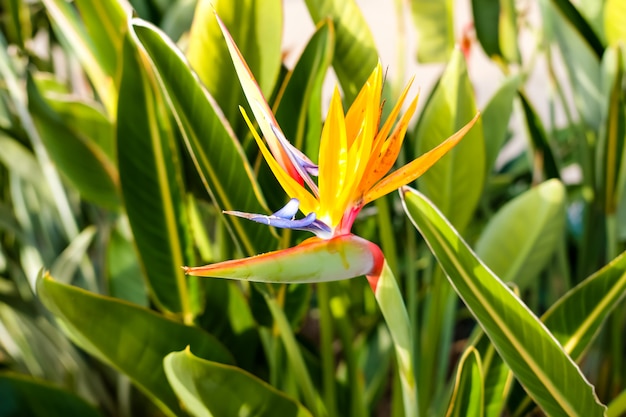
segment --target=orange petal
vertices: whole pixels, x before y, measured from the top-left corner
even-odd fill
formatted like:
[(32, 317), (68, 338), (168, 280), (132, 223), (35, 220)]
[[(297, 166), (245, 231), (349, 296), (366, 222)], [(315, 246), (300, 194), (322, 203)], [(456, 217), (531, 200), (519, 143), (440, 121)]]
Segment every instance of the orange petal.
[(479, 118), (480, 113), (477, 113), (472, 120), (457, 132), (439, 145), (383, 179), (364, 195), (364, 205), (391, 192), (415, 180), (420, 176), (449, 151), (460, 142), (460, 141), (471, 128)]
[(416, 96), (396, 126), (390, 137), (385, 141), (381, 150), (375, 161), (372, 161), (367, 170), (368, 176), (364, 178), (359, 188), (360, 193), (366, 192), (389, 171), (394, 164), (400, 151), (409, 122), (415, 112), (417, 106), (418, 96)]

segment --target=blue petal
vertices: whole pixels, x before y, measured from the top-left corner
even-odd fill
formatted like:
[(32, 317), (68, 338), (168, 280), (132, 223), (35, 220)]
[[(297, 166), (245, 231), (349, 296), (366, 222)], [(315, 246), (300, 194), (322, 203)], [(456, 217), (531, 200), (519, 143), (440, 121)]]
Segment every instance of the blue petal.
[(299, 209), (299, 203), (298, 199), (292, 198), (284, 207), (272, 214), (275, 216), (286, 219), (293, 219), (297, 213)]
[(331, 237), (332, 231), (330, 227), (321, 221), (317, 220), (314, 212), (310, 213), (301, 219), (295, 219), (295, 215), (298, 211), (299, 201), (294, 198), (289, 201), (284, 207), (271, 215), (265, 215), (252, 213), (248, 213), (236, 211), (224, 211), (225, 214), (233, 215), (239, 217), (245, 218), (255, 222), (268, 225), (279, 228), (283, 228), (307, 231), (313, 233), (321, 238), (327, 239)]

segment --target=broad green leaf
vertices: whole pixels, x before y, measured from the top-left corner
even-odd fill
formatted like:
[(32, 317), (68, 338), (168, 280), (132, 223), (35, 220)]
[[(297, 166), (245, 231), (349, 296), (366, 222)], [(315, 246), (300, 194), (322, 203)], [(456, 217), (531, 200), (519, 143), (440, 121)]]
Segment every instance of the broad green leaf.
[[(569, 291), (547, 310), (541, 319), (567, 353), (576, 361), (580, 361), (589, 347), (600, 331), (608, 316), (620, 305), (626, 294), (626, 251), (600, 270), (593, 274)], [(529, 404), (528, 399), (519, 403), (517, 408), (522, 409)]]
[(174, 352), (165, 357), (164, 365), (167, 376), (170, 383), (187, 410), (196, 417), (227, 416), (239, 416), (243, 415), (260, 416), (311, 417), (311, 413), (298, 403), (255, 376), (239, 368), (199, 358), (186, 349), (180, 352)]
[(373, 36), (355, 0), (306, 0), (306, 4), (313, 21), (317, 24), (324, 19), (330, 18), (336, 31), (336, 40), (333, 67), (341, 85), (346, 103), (351, 103), (364, 84), (375, 67), (379, 58)]
[(522, 84), (519, 76), (513, 76), (506, 79), (497, 91), (491, 98), (482, 112), (483, 131), (488, 132), (485, 136), (485, 165), (487, 174), (493, 170), (495, 162), (502, 147), (507, 139), (509, 123), (513, 109), (513, 102), (516, 96), (518, 87)]
[(127, 214), (151, 292), (160, 307), (175, 313), (181, 313), (188, 319), (192, 313), (193, 296), (190, 292), (189, 284), (180, 267), (193, 261), (192, 242), (185, 204), (185, 192), (182, 180), (182, 166), (175, 129), (171, 122), (171, 116), (155, 72), (145, 52), (137, 46), (138, 42), (129, 35), (124, 47), (124, 66), (121, 83), (118, 109), (117, 138), (118, 160), (121, 187)]
[(58, 94), (40, 87), (41, 83), (35, 78), (36, 83), (43, 95), (43, 97), (52, 110), (60, 117), (64, 124), (71, 126), (74, 131), (79, 132), (84, 137), (95, 144), (103, 151), (110, 161), (116, 161), (115, 136), (115, 129), (114, 125), (103, 112), (101, 108), (93, 103), (77, 100), (68, 94)]
[(402, 195), (405, 209), (435, 255), (456, 291), (479, 322), (499, 353), (532, 398), (549, 415), (559, 415), (592, 417), (604, 415), (605, 407), (599, 403), (591, 385), (586, 381), (580, 370), (547, 329), (505, 284), (480, 261), (438, 209), (420, 193), (404, 188)]
[(243, 130), (235, 129), (239, 133), (244, 134), (248, 130), (239, 111), (239, 106), (246, 103), (226, 45), (215, 16), (216, 12), (225, 24), (255, 77), (264, 96), (269, 98), (274, 88), (279, 72), (281, 63), (282, 5), (280, 0), (264, 0), (260, 1), (246, 0), (235, 2), (224, 0), (211, 1), (207, 0), (199, 0), (191, 29), (188, 48), (186, 54), (190, 64), (217, 103), (232, 126), (241, 126)]
[(626, 3), (619, 0), (606, 0), (606, 3), (604, 7), (604, 21), (607, 40), (610, 46), (616, 45), (620, 40), (624, 46), (626, 43), (626, 25), (624, 24), (626, 21)]
[[(152, 61), (159, 73), (159, 78), (166, 90), (169, 105), (179, 126), (186, 146), (207, 191), (219, 210), (236, 210), (255, 213), (268, 212), (253, 172), (245, 157), (242, 148), (232, 134), (215, 103), (189, 68), (176, 46), (152, 25), (140, 20), (133, 20), (133, 32), (140, 40), (141, 46)], [(250, 255), (267, 251), (276, 248), (275, 239), (267, 226), (258, 224), (232, 216), (223, 216), (224, 220), (229, 227), (233, 240), (239, 244), (243, 253)]]
[[(556, 41), (568, 72), (570, 84), (574, 94), (574, 102), (581, 119), (594, 130), (598, 128), (601, 121), (602, 95), (600, 89), (601, 76), (599, 56), (585, 40), (577, 28), (572, 25), (570, 20), (552, 5), (553, 0), (541, 0), (540, 3), (545, 30), (549, 41)], [(556, 4), (571, 3), (567, 0), (559, 0)]]
[(594, 52), (598, 59), (602, 56), (604, 49), (602, 42), (599, 37), (585, 17), (583, 17), (577, 7), (577, 6), (584, 7), (584, 3), (595, 3), (595, 8), (597, 8), (600, 2), (596, 0), (582, 0), (577, 2), (573, 2), (570, 0), (549, 0), (555, 8), (559, 10), (562, 15), (569, 23), (580, 35), (581, 39), (583, 39)]
[(514, 282), (522, 290), (535, 279), (552, 257), (554, 252), (564, 237), (566, 215), (565, 210), (565, 188), (559, 180), (549, 180), (525, 192), (507, 203), (491, 218), (476, 244), (475, 251), (482, 261), (499, 277), (505, 282)]
[(480, 417), (484, 416), (484, 380), (482, 363), (478, 351), (472, 347), (468, 347), (460, 358), (455, 379), (455, 384), (446, 417)]
[(532, 105), (522, 92), (517, 92), (521, 101), (525, 119), (527, 131), (535, 154), (533, 159), (540, 169), (542, 169), (545, 179), (560, 178), (560, 171), (542, 122)]
[[(479, 119), (472, 129), (468, 132), (460, 143), (418, 179), (419, 189), (431, 198), (457, 228), (463, 232), (472, 217), (482, 192), (485, 175), (485, 147), (483, 137), (482, 121)], [(469, 80), (464, 59), (460, 51), (455, 50), (449, 63), (428, 101), (412, 138), (416, 142), (415, 157), (423, 154), (438, 145), (468, 123), (477, 113), (472, 86)]]
[(72, 416), (97, 417), (102, 415), (98, 410), (76, 395), (61, 389), (45, 381), (13, 373), (0, 373), (0, 391), (2, 395), (2, 401), (0, 401), (0, 416), (6, 417), (15, 416), (44, 417), (59, 417)]
[(73, 125), (69, 124), (48, 105), (31, 78), (29, 78), (28, 87), (29, 106), (34, 122), (42, 141), (55, 165), (70, 183), (76, 187), (83, 198), (109, 209), (118, 209), (120, 205), (119, 190), (119, 179), (117, 169), (103, 149)]
[(335, 32), (331, 20), (323, 20), (309, 41), (293, 70), (288, 76), (286, 83), (278, 98), (279, 102), (276, 111), (276, 118), (284, 134), (293, 143), (296, 148), (300, 149), (316, 163), (318, 157), (322, 125), (322, 87), (328, 69), (332, 62), (335, 39)]
[(447, 62), (454, 48), (455, 40), (453, 16), (454, 4), (453, 0), (441, 0), (437, 1), (427, 0), (413, 0), (411, 3), (411, 9), (414, 23), (418, 34), (417, 57), (418, 62), (424, 63)]
[(214, 337), (198, 328), (182, 324), (166, 318), (154, 312), (123, 301), (94, 294), (81, 289), (56, 282), (48, 277), (38, 279), (37, 292), (42, 303), (61, 321), (64, 330), (79, 346), (126, 375), (140, 388), (168, 415), (173, 416), (180, 413), (179, 403), (166, 378), (163, 368), (163, 358), (170, 353), (190, 345), (198, 355), (204, 358), (224, 363), (232, 363), (232, 357)]
[(78, 59), (91, 81), (110, 118), (115, 115), (118, 95), (115, 80), (118, 67), (115, 58), (121, 51), (122, 40), (126, 27), (126, 12), (118, 1), (95, 2), (82, 0), (77, 1), (80, 13), (64, 0), (43, 0), (56, 34), (62, 42)]
[(593, 274), (569, 291), (547, 310), (541, 319), (570, 356), (579, 361), (601, 328), (604, 322), (609, 315), (621, 302), (626, 294), (626, 252), (624, 252), (600, 270)]

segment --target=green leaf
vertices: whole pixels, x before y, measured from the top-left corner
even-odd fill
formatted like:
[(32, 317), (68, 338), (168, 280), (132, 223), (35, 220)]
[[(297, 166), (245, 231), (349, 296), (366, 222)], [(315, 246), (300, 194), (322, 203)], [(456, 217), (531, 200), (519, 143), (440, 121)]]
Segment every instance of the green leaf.
[(623, 23), (626, 22), (626, 3), (619, 0), (607, 0), (604, 9), (604, 18), (605, 30), (608, 43), (611, 46), (615, 45), (620, 41), (624, 44), (626, 44), (626, 25)]
[(626, 294), (626, 251), (604, 267), (583, 281), (564, 295), (542, 316), (542, 320), (551, 331), (567, 353), (576, 360), (580, 359), (598, 333), (607, 317), (621, 302)]
[(185, 204), (185, 190), (182, 181), (182, 167), (176, 134), (157, 76), (144, 51), (136, 46), (138, 42), (129, 35), (124, 48), (124, 63), (118, 108), (117, 141), (120, 182), (127, 214), (147, 279), (156, 302), (163, 309), (182, 314), (188, 319), (192, 313), (192, 296), (181, 266), (193, 262), (192, 242)]
[(4, 417), (19, 416), (39, 417), (72, 416), (97, 417), (102, 416), (100, 412), (81, 398), (71, 393), (58, 388), (48, 382), (12, 373), (1, 373), (0, 378), (0, 391), (3, 399), (0, 403), (0, 416)]
[(465, 350), (459, 361), (454, 389), (446, 417), (480, 417), (484, 416), (484, 402), (483, 369), (480, 356), (477, 350), (471, 346)]
[[(553, 7), (557, 8), (563, 16), (578, 33), (580, 38), (584, 40), (588, 47), (592, 49), (598, 59), (602, 56), (604, 49), (602, 42), (590, 24), (581, 14), (578, 10), (575, 3), (570, 0), (551, 0)], [(608, 0), (607, 3), (608, 3), (612, 0)], [(595, 0), (594, 3), (598, 4)]]
[(121, 51), (122, 40), (126, 29), (126, 12), (118, 1), (95, 2), (82, 0), (76, 1), (81, 16), (70, 4), (63, 0), (43, 0), (56, 34), (61, 41), (78, 59), (91, 81), (106, 109), (110, 118), (116, 113), (117, 92), (115, 79), (118, 68), (116, 57)]
[[(600, 112), (603, 104), (601, 100), (603, 96), (600, 90), (601, 79), (600, 62), (599, 57), (602, 53), (598, 54), (587, 41), (589, 34), (582, 35), (568, 18), (572, 18), (568, 13), (572, 8), (570, 0), (543, 0), (540, 2), (547, 40), (556, 41), (566, 68), (574, 95), (574, 102), (581, 119), (594, 130), (598, 128), (601, 121), (601, 116)], [(551, 2), (556, 2), (558, 7), (567, 7), (558, 11)], [(569, 3), (569, 8), (564, 4)]]
[(293, 70), (288, 76), (283, 90), (278, 99), (278, 106), (276, 112), (276, 118), (284, 134), (293, 143), (296, 148), (300, 149), (316, 163), (317, 159), (322, 127), (322, 88), (327, 71), (332, 62), (335, 39), (335, 32), (331, 20), (323, 20), (309, 41)]
[(300, 404), (253, 375), (239, 368), (202, 359), (194, 356), (189, 349), (184, 351), (170, 353), (164, 360), (164, 366), (168, 379), (179, 398), (193, 416), (240, 416), (244, 415), (259, 416), (281, 416), (308, 417), (312, 414)]
[(480, 259), (499, 277), (505, 282), (515, 282), (522, 290), (536, 278), (546, 265), (563, 238), (565, 229), (565, 188), (559, 180), (549, 180), (523, 193), (506, 204), (491, 218), (476, 244), (475, 250)]
[[(547, 310), (541, 319), (568, 355), (578, 362), (583, 358), (585, 353), (599, 333), (608, 316), (620, 305), (626, 294), (626, 252), (624, 252), (600, 270), (593, 274), (569, 291)], [(529, 401), (522, 401), (517, 408), (522, 409), (527, 405)]]
[(624, 189), (624, 176), (626, 175), (624, 157), (624, 140), (626, 136), (626, 123), (623, 119), (626, 115), (626, 97), (622, 88), (624, 80), (624, 69), (623, 52), (621, 47), (612, 47), (607, 49), (602, 61), (603, 70), (602, 77), (605, 104), (602, 109), (602, 128), (596, 146), (596, 198), (605, 212), (611, 214), (616, 212), (617, 206)]
[(458, 294), (463, 300), (514, 374), (535, 402), (549, 415), (583, 416), (588, 417), (604, 415), (605, 407), (599, 403), (591, 385), (586, 381), (579, 368), (563, 350), (554, 337), (512, 291), (481, 262), (433, 204), (418, 192), (405, 188), (402, 193), (405, 210), (428, 244)]
[(351, 103), (364, 84), (375, 67), (379, 58), (373, 36), (355, 0), (306, 0), (306, 4), (313, 21), (317, 24), (324, 19), (330, 18), (336, 30), (336, 40), (333, 67), (341, 85), (346, 103)]
[(411, 3), (411, 10), (415, 27), (418, 33), (418, 41), (417, 58), (418, 62), (424, 63), (447, 62), (453, 50), (455, 42), (453, 15), (453, 0), (442, 0), (438, 1), (426, 0), (413, 0)]
[[(482, 192), (485, 175), (485, 147), (483, 137), (482, 123), (480, 119), (460, 143), (418, 179), (419, 188), (441, 208), (444, 213), (459, 230), (464, 230), (472, 217)], [(468, 77), (465, 62), (460, 51), (456, 49), (449, 63), (439, 82), (429, 98), (412, 138), (417, 145), (415, 152), (416, 157), (423, 154), (441, 143), (470, 121), (477, 113), (472, 87)]]
[[(141, 42), (141, 46), (152, 61), (159, 73), (159, 81), (163, 83), (170, 108), (175, 117), (188, 150), (206, 189), (219, 210), (236, 210), (255, 213), (269, 212), (250, 166), (247, 161), (240, 145), (234, 137), (213, 101), (196, 77), (191, 71), (175, 45), (153, 26), (141, 20), (133, 20), (133, 32)], [(267, 226), (258, 224), (232, 216), (223, 216), (234, 241), (239, 243), (242, 252), (251, 255), (276, 248), (276, 241)]]
[(171, 352), (190, 346), (203, 358), (225, 363), (232, 363), (232, 357), (215, 338), (198, 328), (184, 325), (164, 317), (154, 312), (126, 302), (94, 294), (78, 288), (58, 283), (50, 278), (39, 278), (37, 284), (37, 292), (42, 303), (62, 322), (64, 331), (82, 348), (115, 368), (126, 375), (140, 388), (168, 415), (173, 416), (180, 412), (178, 401), (167, 381), (163, 368), (163, 358)]
[(559, 168), (542, 122), (532, 105), (522, 92), (518, 92), (524, 113), (526, 125), (530, 139), (532, 143), (535, 155), (534, 160), (539, 159), (540, 162), (534, 162), (542, 168), (545, 179), (560, 178)]
[(277, 80), (281, 63), (282, 7), (281, 0), (269, 0), (257, 1), (247, 0), (235, 2), (222, 0), (215, 1), (199, 0), (189, 37), (189, 44), (186, 54), (190, 64), (210, 93), (216, 100), (232, 126), (241, 126), (243, 130), (237, 132), (242, 134), (248, 130), (239, 111), (239, 106), (246, 103), (226, 45), (216, 19), (216, 12), (225, 24), (255, 77), (265, 97), (269, 98)]
[[(58, 116), (63, 123), (71, 127), (82, 136), (97, 145), (105, 154), (111, 162), (115, 162), (116, 158), (115, 137), (115, 129), (114, 125), (103, 112), (101, 108), (93, 103), (77, 100), (68, 94), (60, 94), (52, 92), (41, 87), (41, 82), (35, 78), (36, 84), (43, 93), (43, 97), (48, 105)], [(35, 73), (35, 77), (39, 75)]]
[(474, 17), (474, 25), (477, 37), (486, 54), (493, 59), (502, 59), (508, 63), (520, 63), (520, 56), (517, 41), (517, 16), (514, 0), (472, 0), (472, 13)]
[(29, 104), (29, 109), (33, 117), (34, 122), (42, 141), (55, 165), (70, 183), (76, 187), (83, 198), (109, 209), (118, 209), (120, 205), (119, 190), (119, 179), (116, 167), (101, 147), (79, 130), (80, 126), (69, 124), (47, 104), (43, 96), (37, 89), (31, 76), (27, 85)]
[(490, 132), (485, 137), (485, 162), (486, 172), (488, 175), (493, 168), (500, 151), (508, 136), (508, 129), (509, 123), (513, 109), (513, 102), (516, 96), (517, 90), (521, 84), (521, 79), (517, 76), (512, 76), (505, 81), (491, 98), (482, 112), (483, 132)]

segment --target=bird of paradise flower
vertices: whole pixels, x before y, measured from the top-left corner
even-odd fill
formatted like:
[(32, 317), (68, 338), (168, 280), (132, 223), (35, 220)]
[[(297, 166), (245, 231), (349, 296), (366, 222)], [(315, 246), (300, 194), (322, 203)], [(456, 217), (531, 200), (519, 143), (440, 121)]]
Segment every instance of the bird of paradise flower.
[[(261, 138), (244, 110), (240, 109), (269, 167), (290, 199), (283, 208), (269, 215), (229, 211), (224, 212), (275, 227), (311, 231), (315, 236), (294, 247), (251, 257), (196, 267), (182, 267), (187, 275), (282, 283), (333, 281), (366, 275), (393, 339), (400, 371), (406, 415), (414, 415), (417, 403), (411, 348), (412, 341), (410, 324), (401, 293), (378, 245), (350, 233), (352, 226), (358, 214), (365, 205), (417, 179), (460, 141), (478, 119), (479, 113), (465, 126), (438, 146), (388, 175), (398, 156), (408, 125), (417, 107), (417, 96), (411, 101), (406, 112), (400, 116), (402, 106), (408, 94), (412, 81), (406, 86), (388, 117), (381, 126), (383, 74), (381, 64), (376, 66), (349, 109), (344, 113), (339, 90), (335, 88), (322, 132), (317, 166), (286, 139), (251, 72), (224, 24), (216, 15), (246, 97), (265, 140)], [(301, 218), (295, 218), (299, 210), (305, 215)]]

